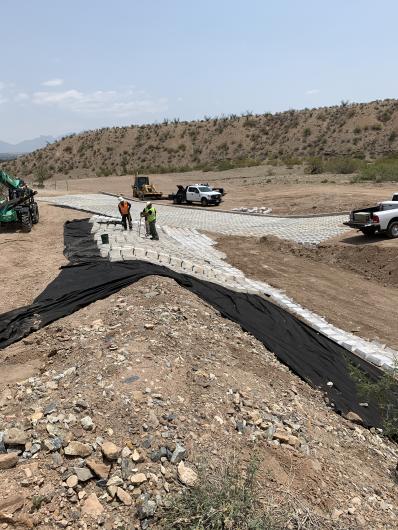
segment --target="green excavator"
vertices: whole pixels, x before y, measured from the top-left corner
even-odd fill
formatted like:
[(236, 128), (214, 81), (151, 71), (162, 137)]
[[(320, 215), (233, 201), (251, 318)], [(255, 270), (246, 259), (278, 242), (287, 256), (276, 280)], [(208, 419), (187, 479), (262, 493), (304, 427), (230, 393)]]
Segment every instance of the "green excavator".
[[(38, 206), (34, 199), (34, 195), (38, 192), (31, 190), (22, 179), (16, 179), (0, 169), (0, 229), (3, 226), (13, 224), (18, 227), (24, 232), (30, 232), (33, 224), (39, 223), (39, 211)], [(2, 188), (6, 188), (6, 195), (1, 193)]]

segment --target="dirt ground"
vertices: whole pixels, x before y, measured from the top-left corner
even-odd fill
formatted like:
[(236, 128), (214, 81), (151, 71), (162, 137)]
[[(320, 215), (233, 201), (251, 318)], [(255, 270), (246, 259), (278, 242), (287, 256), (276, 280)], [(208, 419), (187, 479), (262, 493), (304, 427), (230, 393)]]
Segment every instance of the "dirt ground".
[[(300, 167), (290, 169), (286, 167), (259, 166), (218, 172), (195, 172), (155, 175), (150, 175), (150, 181), (155, 184), (156, 188), (166, 194), (175, 192), (179, 183), (185, 185), (201, 182), (225, 188), (226, 194), (220, 208), (228, 210), (237, 207), (258, 207), (263, 206), (272, 208), (272, 213), (289, 215), (347, 212), (352, 209), (372, 205), (378, 201), (389, 200), (394, 192), (398, 192), (398, 184), (384, 183), (351, 183), (351, 175), (305, 175)], [(111, 176), (94, 178), (79, 178), (46, 182), (46, 189), (39, 193), (83, 193), (106, 192), (126, 195), (132, 197), (132, 176)]]
[(227, 256), (227, 260), (251, 277), (261, 280), (284, 291), (297, 302), (323, 316), (329, 321), (344, 330), (356, 333), (362, 337), (378, 341), (396, 349), (398, 348), (398, 332), (396, 324), (398, 320), (398, 248), (397, 241), (380, 238), (366, 239), (355, 232), (351, 232), (341, 237), (323, 244), (316, 248), (306, 247), (272, 237), (264, 237), (259, 239), (240, 237), (218, 237), (218, 246)]
[[(152, 453), (165, 445), (173, 452), (177, 442), (187, 448), (186, 466), (196, 471), (205, 457), (209, 473), (216, 473), (224, 458), (237, 455), (237, 465), (245, 467), (254, 453), (259, 460), (259, 483), (262, 502), (271, 507), (290, 505), (301, 522), (308, 517), (319, 522), (307, 529), (393, 530), (397, 519), (396, 446), (372, 432), (351, 423), (327, 408), (323, 396), (288, 371), (256, 340), (169, 279), (148, 278), (107, 299), (99, 301), (1, 351), (0, 400), (0, 430), (21, 429), (27, 437), (26, 451), (40, 445), (38, 453), (11, 469), (1, 470), (0, 519), (11, 528), (97, 528), (141, 528), (136, 514), (143, 495), (157, 504), (157, 512), (152, 527), (164, 530), (161, 514), (167, 500), (183, 488), (176, 466), (164, 457), (162, 462), (155, 461)], [(352, 233), (312, 250), (271, 238), (221, 238), (218, 243), (230, 262), (249, 274), (287, 291), (289, 295), (341, 327), (372, 339), (377, 337), (398, 348), (396, 327), (398, 283), (396, 268), (396, 242), (379, 239), (367, 240)], [(0, 313), (29, 303), (57, 276), (59, 267), (67, 262), (63, 254), (63, 225), (66, 220), (88, 217), (86, 213), (41, 204), (41, 221), (30, 234), (0, 233), (0, 274), (3, 279)], [(87, 445), (99, 462), (102, 458), (99, 440), (111, 441), (124, 450), (132, 472), (145, 473), (145, 483), (137, 489), (124, 476), (119, 462), (113, 462), (111, 474), (119, 479), (126, 505), (92, 479), (69, 488), (66, 482), (77, 468), (87, 470), (85, 458), (69, 457), (63, 453), (68, 442), (77, 441)], [(88, 500), (95, 496), (103, 511), (95, 515), (88, 514)], [(14, 518), (4, 518), (2, 509), (12, 501), (17, 506)], [(93, 430), (83, 430), (81, 420), (88, 416), (95, 422)], [(63, 447), (58, 451), (45, 449), (60, 439)], [(138, 463), (131, 460), (134, 448), (141, 454)], [(357, 260), (362, 265), (356, 273)]]
[(65, 221), (87, 217), (87, 213), (58, 208), (40, 203), (40, 222), (34, 226), (30, 234), (12, 231), (0, 232), (0, 277), (2, 281), (0, 303), (0, 313), (31, 303), (57, 275), (60, 266), (68, 262), (63, 255), (64, 244), (63, 237), (63, 228)]

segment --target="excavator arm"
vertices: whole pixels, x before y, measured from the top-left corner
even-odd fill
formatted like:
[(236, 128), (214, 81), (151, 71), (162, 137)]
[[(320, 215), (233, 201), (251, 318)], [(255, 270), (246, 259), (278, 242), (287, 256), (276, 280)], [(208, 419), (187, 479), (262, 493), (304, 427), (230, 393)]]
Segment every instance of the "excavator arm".
[(12, 189), (18, 189), (22, 184), (24, 182), (11, 176), (5, 172), (1, 170), (0, 171), (0, 184), (4, 184), (7, 188)]

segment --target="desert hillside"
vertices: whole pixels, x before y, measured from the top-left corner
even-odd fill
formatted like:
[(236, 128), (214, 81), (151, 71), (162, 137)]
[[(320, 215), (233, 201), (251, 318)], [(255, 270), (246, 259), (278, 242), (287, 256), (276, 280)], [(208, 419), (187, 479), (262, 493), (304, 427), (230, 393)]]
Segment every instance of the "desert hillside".
[(221, 169), (256, 164), (268, 158), (280, 158), (318, 156), (378, 157), (398, 150), (398, 100), (391, 99), (363, 104), (349, 104), (344, 102), (339, 106), (297, 111), (291, 110), (282, 113), (257, 115), (248, 112), (241, 116), (233, 115), (210, 118), (192, 122), (168, 121), (158, 124), (109, 128), (91, 131), (68, 137), (33, 153), (3, 164), (8, 170), (27, 176), (39, 173), (49, 176), (80, 177), (130, 174), (136, 172), (160, 173), (166, 171), (200, 168), (204, 169), (215, 168)]

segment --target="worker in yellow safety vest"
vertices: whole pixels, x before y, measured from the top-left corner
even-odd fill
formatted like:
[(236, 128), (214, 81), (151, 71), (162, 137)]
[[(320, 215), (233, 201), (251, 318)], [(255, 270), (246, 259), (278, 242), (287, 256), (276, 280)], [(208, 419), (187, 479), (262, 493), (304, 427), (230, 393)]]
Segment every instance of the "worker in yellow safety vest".
[(150, 236), (151, 234), (151, 240), (159, 240), (159, 237), (156, 229), (156, 225), (157, 213), (155, 208), (152, 204), (150, 200), (146, 204), (146, 206), (141, 214), (141, 216), (145, 217), (146, 222), (148, 222), (149, 226)]

